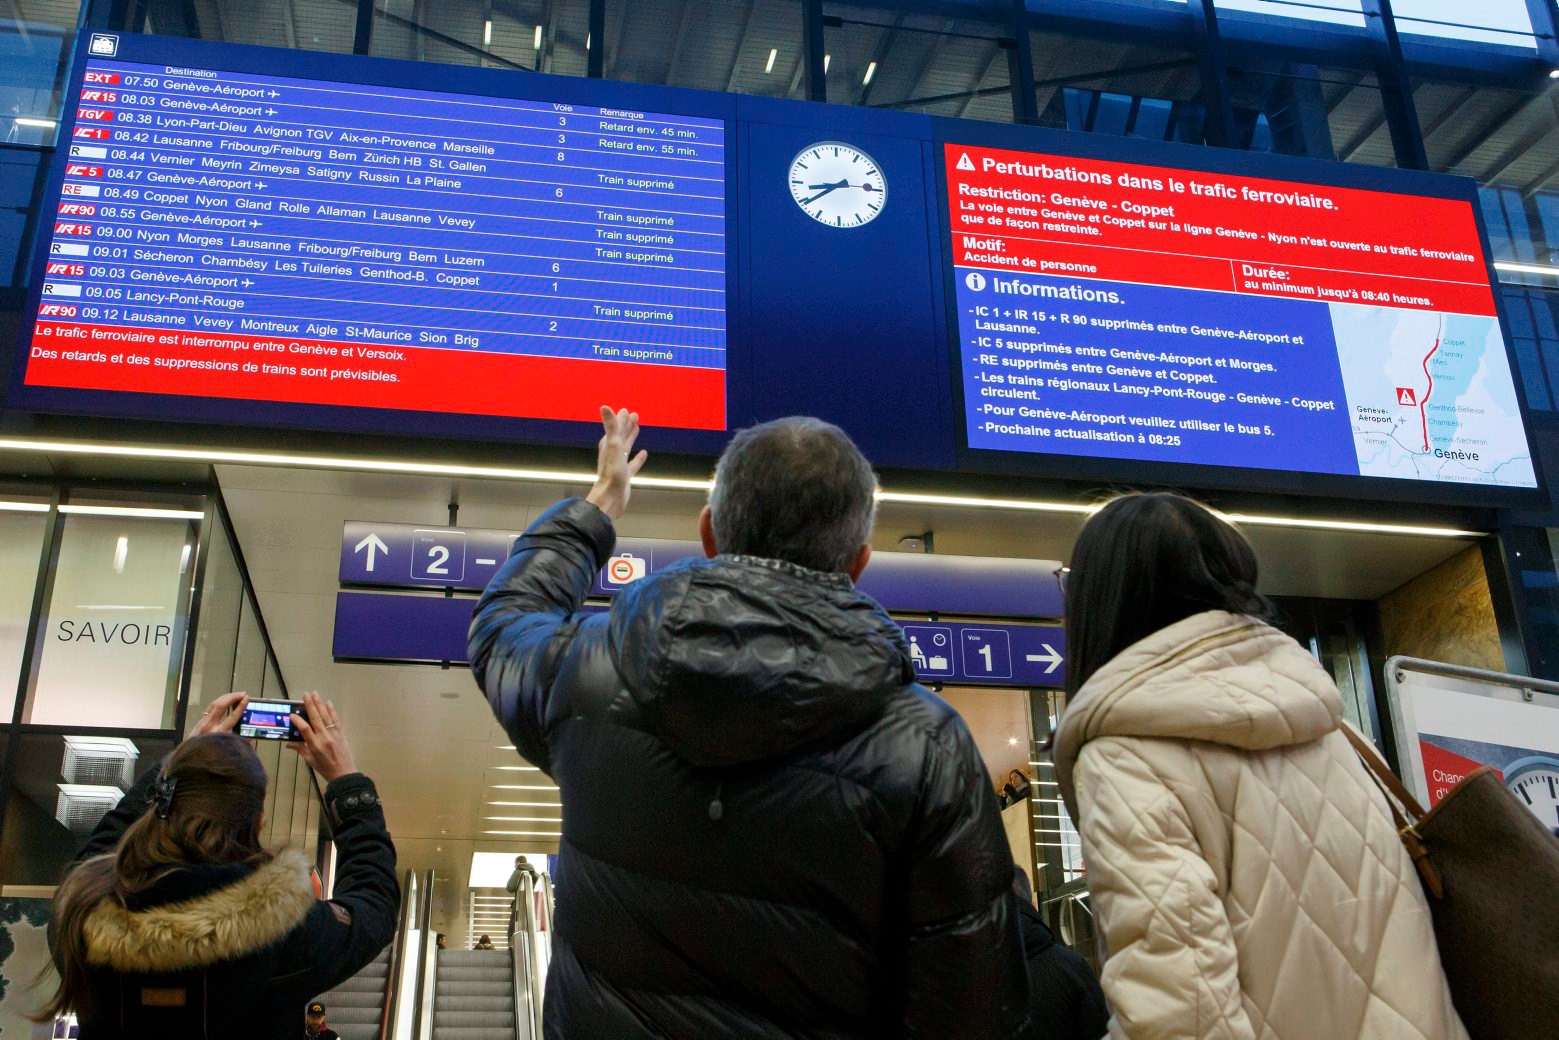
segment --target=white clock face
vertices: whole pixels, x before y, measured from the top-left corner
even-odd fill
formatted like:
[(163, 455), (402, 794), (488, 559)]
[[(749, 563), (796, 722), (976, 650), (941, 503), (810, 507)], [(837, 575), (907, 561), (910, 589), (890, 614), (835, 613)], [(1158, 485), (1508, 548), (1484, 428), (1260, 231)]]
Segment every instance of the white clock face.
[(1525, 759), (1514, 764), (1506, 778), (1506, 786), (1519, 801), (1533, 812), (1545, 826), (1551, 829), (1559, 827), (1559, 760), (1542, 757)]
[(810, 146), (797, 155), (791, 164), (788, 176), (792, 197), (804, 212), (824, 225), (843, 228), (858, 227), (870, 222), (881, 212), (886, 202), (887, 184), (879, 166), (867, 153), (848, 145), (835, 142), (824, 142)]

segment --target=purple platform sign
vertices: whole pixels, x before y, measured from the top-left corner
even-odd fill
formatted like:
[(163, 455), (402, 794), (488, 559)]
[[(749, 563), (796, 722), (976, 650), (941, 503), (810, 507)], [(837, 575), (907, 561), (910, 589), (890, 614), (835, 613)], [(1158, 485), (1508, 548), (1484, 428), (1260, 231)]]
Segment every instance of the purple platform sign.
[[(1055, 561), (886, 552), (874, 554), (859, 587), (892, 611), (1003, 618), (1058, 618), (1064, 613), (1055, 574), (1061, 564)], [(507, 558), (519, 531), (456, 528), (350, 521), (344, 525), (338, 578), (344, 585), (451, 589), (477, 591), (484, 589)], [(621, 587), (688, 557), (703, 555), (700, 545), (693, 541), (621, 538), (615, 554), (595, 580), (592, 595), (609, 598)]]
[[(1065, 636), (1059, 626), (905, 620), (899, 621), (909, 643), (916, 676), (923, 682), (993, 686), (1060, 687), (1064, 680)], [(345, 591), (338, 593), (333, 644), (334, 658), (343, 661), (398, 661), (464, 664), (467, 658), (466, 635), (477, 599), (422, 594)]]

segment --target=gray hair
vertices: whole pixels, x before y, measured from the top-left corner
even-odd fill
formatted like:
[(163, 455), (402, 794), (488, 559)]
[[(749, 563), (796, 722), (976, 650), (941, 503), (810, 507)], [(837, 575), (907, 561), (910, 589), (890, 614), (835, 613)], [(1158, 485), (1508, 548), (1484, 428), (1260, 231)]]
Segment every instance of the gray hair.
[(875, 521), (877, 480), (871, 466), (842, 429), (811, 417), (788, 417), (738, 431), (719, 460), (709, 501), (716, 543), (721, 552), (778, 559), (819, 571), (845, 572), (861, 546), (868, 543)]

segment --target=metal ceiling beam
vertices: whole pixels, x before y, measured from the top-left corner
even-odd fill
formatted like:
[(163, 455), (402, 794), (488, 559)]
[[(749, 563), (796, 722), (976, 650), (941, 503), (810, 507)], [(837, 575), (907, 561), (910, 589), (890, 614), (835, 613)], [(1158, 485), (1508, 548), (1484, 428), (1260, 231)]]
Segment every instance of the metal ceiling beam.
[(1531, 180), (1521, 191), (1523, 199), (1530, 199), (1547, 185), (1555, 176), (1559, 176), (1559, 161), (1555, 161), (1547, 167), (1536, 177)]
[(1460, 166), (1469, 159), (1487, 143), (1498, 132), (1546, 95), (1540, 94), (1519, 98), (1486, 123), (1483, 131), (1475, 136), (1446, 161), (1443, 168), (1449, 172)]
[[(892, 28), (883, 29), (879, 32), (876, 45), (868, 58), (868, 69), (873, 62), (877, 64), (879, 71), (898, 33), (898, 29), (903, 20), (903, 15), (898, 15)], [(855, 103), (861, 106), (869, 105), (870, 97), (880, 78), (875, 74), (872, 81), (861, 85)]]
[(1003, 47), (1001, 41), (993, 41), (984, 58), (980, 63), (979, 70), (971, 80), (968, 90), (968, 95), (958, 113), (959, 118), (965, 117), (976, 101), (982, 96), (979, 92), (984, 81), (998, 58), (1002, 55)]
[(1527, 134), (1504, 152), (1486, 172), (1476, 177), (1480, 184), (1493, 186), (1517, 163), (1550, 136), (1554, 128), (1550, 126), (1543, 126)]
[(1375, 45), (1377, 74), (1387, 125), (1390, 131), (1397, 167), (1410, 169), (1428, 169), (1428, 162), (1410, 81), (1390, 0), (1361, 0), (1361, 8)]
[(587, 58), (587, 77), (601, 79), (604, 72), (604, 53), (607, 42), (607, 35), (605, 29), (605, 0), (589, 0), (588, 26), (586, 42)]
[(734, 90), (741, 65), (741, 58), (749, 42), (752, 27), (755, 20), (760, 0), (749, 0), (748, 5), (741, 32), (738, 37), (737, 46), (732, 58), (731, 65), (724, 89), (727, 93)]
[(1188, 0), (1187, 6), (1194, 23), (1202, 35), (1202, 46), (1196, 49), (1202, 72), (1202, 95), (1205, 112), (1204, 134), (1207, 144), (1214, 146), (1231, 147), (1235, 144), (1235, 124), (1227, 74), (1227, 58), (1218, 23), (1218, 16), (1214, 0)]
[(287, 0), (283, 7), (283, 18), (289, 41), (289, 46), (293, 49), (298, 49), (300, 45), (297, 25), (295, 0)]
[(825, 58), (825, 31), (822, 10), (822, 0), (801, 0), (802, 26), (802, 51), (801, 62), (802, 80), (805, 85), (807, 100), (827, 102), (827, 92)]
[(1379, 116), (1372, 120), (1362, 129), (1355, 134), (1338, 152), (1338, 160), (1348, 162), (1387, 124), (1387, 117), (1383, 111)]
[(1009, 0), (1011, 45), (1008, 51), (1009, 79), (1014, 123), (1034, 125), (1038, 123), (1037, 90), (1034, 79), (1033, 53), (1025, 0)]
[(675, 42), (664, 82), (669, 85), (675, 83), (681, 60), (685, 47), (689, 22), (692, 13), (695, 0), (683, 0), (679, 14)]
[(608, 33), (610, 42), (603, 55), (605, 65), (604, 78), (615, 78), (619, 58), (622, 53), (625, 28), (628, 17), (628, 4), (616, 4), (617, 14), (613, 25)]
[(926, 78), (930, 73), (943, 52), (949, 37), (946, 33), (950, 33), (957, 22), (949, 18), (944, 24), (944, 33), (937, 36), (934, 41), (914, 78), (911, 88), (908, 92), (908, 96), (912, 98), (921, 96)]

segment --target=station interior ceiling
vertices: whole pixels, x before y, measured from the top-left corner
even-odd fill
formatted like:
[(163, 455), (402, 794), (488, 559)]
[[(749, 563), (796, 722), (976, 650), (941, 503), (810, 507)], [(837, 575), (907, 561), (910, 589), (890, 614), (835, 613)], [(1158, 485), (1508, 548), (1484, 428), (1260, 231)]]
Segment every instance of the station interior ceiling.
[[(998, 122), (1013, 120), (1003, 23), (953, 15), (956, 5), (825, 3), (828, 98), (831, 102)], [(799, 5), (793, 0), (607, 0), (604, 75), (609, 79), (798, 99), (803, 96)], [(1273, 33), (1274, 20), (1220, 2), (1231, 99), (1238, 113), (1280, 112), (1290, 87), (1319, 92), (1332, 152), (1340, 161), (1381, 166), (1396, 165), (1381, 86), (1352, 29), (1344, 4), (1285, 4), (1290, 30)], [(1202, 74), (1187, 14), (1185, 35), (1130, 28), (1102, 1), (1097, 22), (1032, 23), (1030, 38), (1042, 125), (1107, 133), (1174, 134), (1175, 118), (1149, 117), (1140, 104), (1115, 127), (1113, 107), (1098, 108), (1084, 127), (1066, 109), (1067, 90), (1108, 93), (1120, 100), (1195, 105), (1202, 95)], [(385, 57), (575, 76), (586, 74), (589, 6), (582, 0), (440, 0), (379, 0), (371, 53)], [(1442, 73), (1416, 75), (1411, 85), (1431, 169), (1518, 188), (1528, 197), (1559, 179), (1552, 146), (1559, 130), (1545, 69), (1530, 84), (1488, 83), (1472, 69), (1464, 78)], [(193, 0), (188, 4), (153, 4), (148, 31), (343, 54), (352, 48), (355, 11), (351, 3), (253, 3), (246, 0)], [(24, 15), (52, 21), (62, 0), (17, 0)], [(1258, 23), (1294, 49), (1249, 42), (1241, 23)], [(1410, 40), (1445, 28), (1399, 14), (1399, 28)], [(1320, 58), (1307, 46), (1307, 32), (1327, 36)], [(1483, 39), (1521, 45), (1520, 35), (1484, 33)]]
[[(315, 689), (337, 702), (361, 767), (379, 784), (403, 869), (435, 870), (444, 883), (435, 917), (456, 940), (465, 936), (463, 903), (473, 851), (555, 851), (546, 838), (485, 834), (489, 831), (527, 830), (539, 825), (493, 820), (488, 817), (557, 818), (558, 810), (536, 806), (502, 807), (491, 802), (556, 803), (549, 781), (517, 757), (466, 668), (429, 665), (336, 663), (331, 648), (342, 526), (348, 519), (450, 527), (449, 502), (459, 501), (458, 526), (520, 530), (559, 498), (588, 490), (581, 486), (249, 466), (219, 465), (216, 472), (285, 681), (293, 696)], [(1470, 542), (1454, 538), (1272, 527), (1248, 527), (1263, 569), (1263, 592), (1273, 595), (1375, 600), (1465, 548)], [(933, 530), (938, 553), (1066, 560), (1082, 519), (1075, 515), (958, 507), (884, 504), (873, 541), (876, 552), (898, 551), (903, 537)], [(619, 527), (622, 536), (693, 540), (702, 492), (639, 490)], [(1012, 758), (1010, 713), (994, 697), (977, 732), (989, 763)]]

